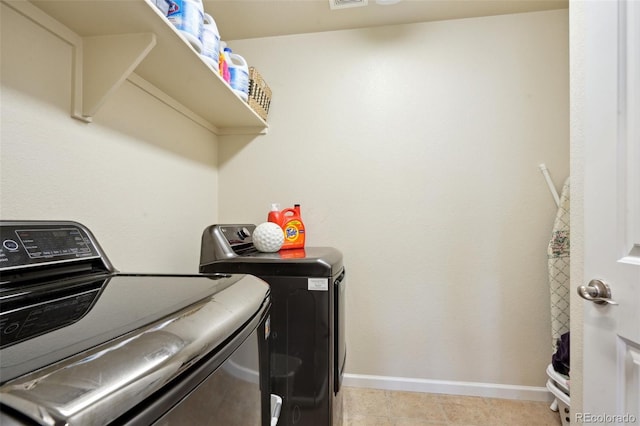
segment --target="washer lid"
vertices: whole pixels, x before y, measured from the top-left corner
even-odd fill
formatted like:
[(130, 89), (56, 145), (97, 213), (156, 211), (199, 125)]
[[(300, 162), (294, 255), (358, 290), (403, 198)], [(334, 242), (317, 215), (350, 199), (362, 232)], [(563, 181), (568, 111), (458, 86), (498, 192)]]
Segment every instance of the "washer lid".
[(1, 379), (15, 378), (0, 385), (0, 402), (30, 417), (40, 424), (103, 424), (113, 420), (132, 408), (222, 344), (225, 340), (234, 335), (252, 318), (268, 306), (269, 288), (266, 283), (252, 276), (226, 276), (206, 277), (199, 275), (172, 276), (136, 275), (117, 275), (107, 280), (92, 307), (79, 319), (63, 327), (0, 349)]

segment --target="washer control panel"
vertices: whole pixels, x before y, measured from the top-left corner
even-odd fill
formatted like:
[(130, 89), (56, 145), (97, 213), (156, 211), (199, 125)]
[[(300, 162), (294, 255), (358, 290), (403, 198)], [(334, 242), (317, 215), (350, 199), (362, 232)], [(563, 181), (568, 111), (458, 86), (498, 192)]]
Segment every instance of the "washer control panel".
[(253, 244), (253, 240), (252, 236), (255, 225), (221, 225), (219, 229), (221, 233), (232, 249), (236, 249), (245, 245), (249, 244)]
[(89, 234), (81, 225), (70, 222), (11, 222), (1, 221), (0, 226), (0, 270), (57, 262), (100, 257), (100, 253)]

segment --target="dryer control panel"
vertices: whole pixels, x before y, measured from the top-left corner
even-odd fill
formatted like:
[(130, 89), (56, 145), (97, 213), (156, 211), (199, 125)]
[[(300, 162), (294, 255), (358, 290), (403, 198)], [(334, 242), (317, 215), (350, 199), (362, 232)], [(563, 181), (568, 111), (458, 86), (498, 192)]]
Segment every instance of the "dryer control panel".
[(257, 251), (254, 245), (252, 235), (257, 225), (251, 224), (241, 224), (223, 225), (217, 224), (207, 227), (203, 233), (201, 249), (201, 264), (212, 262), (218, 260), (234, 258), (252, 253)]

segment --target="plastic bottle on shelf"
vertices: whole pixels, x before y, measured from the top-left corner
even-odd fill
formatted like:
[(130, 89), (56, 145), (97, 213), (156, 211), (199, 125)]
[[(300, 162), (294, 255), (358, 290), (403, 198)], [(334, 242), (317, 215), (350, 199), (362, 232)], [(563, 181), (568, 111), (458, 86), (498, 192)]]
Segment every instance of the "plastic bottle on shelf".
[(214, 19), (210, 15), (205, 13), (204, 16), (204, 22), (202, 36), (202, 48), (201, 55), (206, 62), (217, 72), (219, 68), (220, 40), (220, 37), (218, 29)]
[(230, 75), (230, 86), (245, 102), (248, 100), (249, 82), (249, 74), (248, 65), (245, 59), (241, 56), (232, 52), (232, 49), (226, 47), (225, 49)]
[(173, 24), (195, 49), (199, 54), (202, 50), (202, 35), (204, 20), (204, 10), (202, 0), (170, 0), (171, 2), (167, 16), (168, 20)]
[(223, 80), (229, 84), (230, 84), (230, 74), (228, 66), (229, 62), (228, 63), (228, 58), (225, 51), (226, 46), (226, 42), (220, 41), (219, 68), (219, 73)]

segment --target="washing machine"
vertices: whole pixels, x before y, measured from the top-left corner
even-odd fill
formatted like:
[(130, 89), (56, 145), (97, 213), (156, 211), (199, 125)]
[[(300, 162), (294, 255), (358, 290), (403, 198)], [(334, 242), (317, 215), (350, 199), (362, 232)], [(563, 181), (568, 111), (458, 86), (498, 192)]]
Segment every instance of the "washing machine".
[(199, 268), (201, 273), (241, 273), (255, 275), (270, 284), (272, 305), (271, 316), (271, 331), (270, 368), (271, 391), (283, 398), (278, 425), (333, 426), (342, 424), (342, 395), (341, 388), (346, 359), (345, 326), (345, 308), (346, 276), (341, 251), (330, 247), (310, 247), (302, 249), (281, 250), (277, 253), (261, 253), (253, 245), (252, 235), (256, 226), (252, 224), (216, 224), (206, 228), (202, 236), (201, 255)]
[[(115, 269), (89, 229), (74, 221), (0, 221), (0, 424), (5, 426), (28, 425), (170, 425), (268, 426), (276, 423), (280, 397), (270, 394), (269, 336), (270, 289), (268, 284), (252, 275), (210, 274), (154, 274), (122, 273)], [(127, 236), (123, 234), (121, 242), (127, 244)]]

